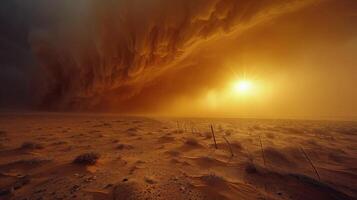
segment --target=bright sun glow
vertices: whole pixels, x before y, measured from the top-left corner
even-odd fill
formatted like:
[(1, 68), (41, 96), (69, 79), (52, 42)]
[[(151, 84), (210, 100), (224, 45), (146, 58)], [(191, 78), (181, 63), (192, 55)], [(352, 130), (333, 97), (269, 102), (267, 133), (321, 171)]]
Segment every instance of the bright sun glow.
[(233, 90), (238, 93), (245, 93), (251, 90), (253, 86), (252, 82), (248, 80), (238, 80), (240, 81), (236, 81), (233, 86)]

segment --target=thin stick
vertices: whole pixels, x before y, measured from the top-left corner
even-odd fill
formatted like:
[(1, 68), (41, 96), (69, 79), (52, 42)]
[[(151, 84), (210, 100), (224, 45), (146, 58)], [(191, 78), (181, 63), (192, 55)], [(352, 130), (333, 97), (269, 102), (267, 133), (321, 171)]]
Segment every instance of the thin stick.
[(196, 132), (201, 133), (201, 132), (198, 126), (196, 127), (195, 128)]
[(215, 145), (215, 148), (218, 149), (217, 147), (216, 140), (214, 132), (213, 125), (211, 124), (210, 128), (211, 126), (211, 130), (213, 137)]
[(262, 154), (263, 162), (264, 160), (264, 165), (266, 168), (266, 163), (265, 156), (262, 143), (261, 136), (259, 134), (260, 145)]
[(248, 160), (252, 163), (250, 164), (254, 164), (254, 158), (252, 154), (250, 153), (249, 148), (245, 148), (247, 152), (248, 156), (250, 159)]
[(228, 145), (231, 153), (232, 158), (234, 155), (232, 148), (228, 140), (224, 135), (223, 137), (224, 139)]
[[(263, 146), (260, 134), (259, 136), (259, 139), (260, 143), (261, 151), (264, 164), (265, 168), (266, 167), (265, 154), (264, 153)], [(266, 200), (267, 198), (267, 185), (265, 181), (264, 180), (264, 184), (265, 196), (264, 194)]]
[(179, 121), (177, 121), (177, 133), (181, 132), (180, 131)]
[[(260, 144), (262, 155), (262, 156), (264, 163), (265, 169), (266, 167), (266, 163), (265, 156), (263, 148), (262, 139), (261, 141), (261, 136), (259, 135)], [(267, 198), (267, 185), (265, 181), (264, 180), (264, 184), (265, 196), (264, 194), (266, 200)]]
[(318, 172), (318, 171), (311, 160), (308, 155), (301, 146), (300, 148), (301, 150), (305, 156), (308, 161), (315, 172), (319, 180), (320, 182), (321, 180), (320, 176)]

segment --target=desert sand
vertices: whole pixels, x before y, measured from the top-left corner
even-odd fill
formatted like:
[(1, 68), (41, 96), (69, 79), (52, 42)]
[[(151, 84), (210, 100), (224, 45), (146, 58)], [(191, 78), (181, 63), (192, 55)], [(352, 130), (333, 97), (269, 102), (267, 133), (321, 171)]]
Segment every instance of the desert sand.
[[(16, 114), (0, 114), (0, 199), (32, 199), (92, 199), (96, 200), (113, 199), (117, 200), (132, 199), (220, 199), (285, 199), (304, 200), (357, 199), (357, 122), (277, 120), (231, 119), (209, 119), (129, 117), (114, 115), (82, 114), (46, 114), (42, 113)], [(211, 124), (215, 133), (216, 147), (212, 136)]]

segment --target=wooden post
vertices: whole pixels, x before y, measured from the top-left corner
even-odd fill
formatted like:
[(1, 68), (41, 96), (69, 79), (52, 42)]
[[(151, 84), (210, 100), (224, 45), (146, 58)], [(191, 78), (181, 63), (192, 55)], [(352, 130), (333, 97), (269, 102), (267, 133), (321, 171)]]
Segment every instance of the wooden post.
[(308, 155), (301, 146), (300, 148), (301, 150), (308, 161), (315, 172), (316, 175), (319, 180), (320, 182), (321, 180), (320, 176), (318, 172), (318, 171), (311, 160)]
[(218, 149), (217, 147), (216, 140), (214, 132), (213, 126), (211, 123), (211, 130), (213, 137), (215, 145), (215, 148)]
[(266, 167), (266, 163), (265, 158), (263, 146), (260, 134), (259, 136), (260, 144), (263, 160), (265, 168)]
[(223, 137), (224, 139), (228, 145), (231, 153), (232, 158), (234, 155), (233, 150), (228, 140), (224, 135)]

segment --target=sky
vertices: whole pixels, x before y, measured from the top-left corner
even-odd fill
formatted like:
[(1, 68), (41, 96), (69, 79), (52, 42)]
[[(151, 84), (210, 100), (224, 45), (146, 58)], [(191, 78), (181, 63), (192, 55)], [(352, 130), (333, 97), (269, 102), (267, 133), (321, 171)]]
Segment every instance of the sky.
[[(357, 0), (256, 0), (184, 0), (178, 1), (156, 0), (79, 0), (75, 1), (35, 0), (2, 0), (0, 8), (0, 110), (30, 110), (80, 112), (111, 112), (129, 114), (152, 114), (174, 116), (278, 118), (357, 120), (357, 56)], [(248, 90), (240, 90), (238, 85), (245, 81), (249, 86)]]

